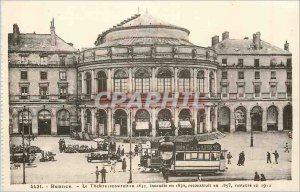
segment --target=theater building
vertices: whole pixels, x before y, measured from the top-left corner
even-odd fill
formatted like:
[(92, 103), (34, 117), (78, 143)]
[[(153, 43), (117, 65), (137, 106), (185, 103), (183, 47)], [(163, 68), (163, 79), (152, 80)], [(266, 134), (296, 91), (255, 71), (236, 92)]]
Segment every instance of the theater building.
[(76, 122), (76, 107), (75, 103), (77, 90), (76, 85), (76, 70), (75, 66), (77, 59), (77, 51), (71, 43), (67, 43), (55, 33), (55, 29), (54, 20), (51, 20), (50, 34), (21, 33), (17, 24), (13, 24), (13, 33), (8, 34), (8, 55), (9, 77), (9, 107), (10, 119), (9, 128), (10, 134), (20, 134), (23, 130), (23, 124), (25, 134), (31, 133), (35, 134), (44, 135), (69, 134), (71, 121)]
[[(29, 34), (21, 34), (15, 25), (13, 34), (9, 34), (9, 53), (11, 133), (19, 133), (21, 128), (20, 120), (29, 119), (33, 133), (42, 134), (68, 134), (72, 122), (81, 122), (81, 130), (97, 136), (128, 136), (132, 130), (133, 136), (159, 136), (169, 133), (173, 135), (190, 135), (222, 131), (222, 132), (288, 130), (292, 130), (292, 55), (288, 49), (288, 43), (281, 49), (262, 40), (260, 33), (254, 33), (253, 39), (247, 38), (238, 40), (229, 38), (229, 32), (223, 32), (221, 42), (218, 36), (212, 37), (212, 46), (206, 47), (195, 45), (189, 41), (190, 30), (158, 20), (146, 12), (144, 15), (137, 14), (125, 20), (100, 34), (96, 39), (94, 47), (83, 49), (78, 55), (78, 64), (76, 50), (52, 32), (54, 25), (51, 21), (51, 34), (47, 35)], [(121, 93), (126, 95), (128, 101), (135, 92), (141, 93), (142, 103), (146, 100), (147, 94), (154, 92), (160, 93), (162, 97), (173, 98), (178, 94), (180, 104), (183, 100), (184, 94), (189, 93), (193, 98), (196, 94), (199, 98), (199, 105), (195, 108), (191, 99), (184, 105), (160, 107), (159, 103), (146, 107), (140, 108), (134, 107), (128, 108), (126, 102), (113, 107), (97, 108), (95, 104), (98, 93), (108, 92), (108, 97), (101, 97), (101, 101), (108, 103), (112, 100), (111, 93)], [(39, 78), (43, 71), (48, 73), (48, 78), (44, 80)], [(24, 111), (30, 118), (21, 115), (24, 105), (30, 107)], [(65, 72), (67, 78), (63, 80), (59, 78), (61, 72)], [(51, 124), (51, 130), (44, 131), (45, 124)], [(27, 71), (27, 78), (23, 79), (23, 71)], [(44, 91), (48, 94), (43, 94), (43, 85), (47, 85)], [(63, 109), (65, 115), (59, 115)], [(60, 89), (67, 86), (64, 92)], [(52, 43), (55, 36), (56, 44)]]

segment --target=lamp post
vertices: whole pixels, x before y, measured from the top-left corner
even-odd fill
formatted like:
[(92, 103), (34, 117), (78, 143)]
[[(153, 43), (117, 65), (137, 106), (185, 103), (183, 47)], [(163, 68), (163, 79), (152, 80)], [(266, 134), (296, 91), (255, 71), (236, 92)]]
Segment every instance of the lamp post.
[(132, 113), (130, 109), (130, 115), (129, 113), (130, 117), (129, 115), (130, 127), (130, 149), (129, 153), (130, 157), (130, 174), (128, 183), (132, 183), (132, 152), (131, 148), (132, 144), (132, 128), (131, 117), (131, 113)]
[[(250, 143), (250, 147), (253, 147), (253, 129), (251, 124), (251, 130)], [(251, 122), (254, 117), (256, 121), (255, 114), (254, 113), (250, 113), (251, 118)]]

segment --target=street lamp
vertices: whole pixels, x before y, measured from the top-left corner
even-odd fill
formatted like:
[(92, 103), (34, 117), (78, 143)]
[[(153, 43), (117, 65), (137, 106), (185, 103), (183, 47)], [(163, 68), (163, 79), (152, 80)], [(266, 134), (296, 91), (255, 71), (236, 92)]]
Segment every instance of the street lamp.
[(131, 148), (132, 144), (132, 128), (131, 117), (131, 113), (132, 113), (130, 109), (129, 119), (130, 125), (130, 149), (129, 153), (130, 157), (130, 174), (128, 183), (132, 183), (132, 152)]
[[(253, 147), (253, 129), (251, 124), (251, 132), (250, 143), (250, 147)], [(256, 121), (255, 114), (251, 112), (250, 114), (251, 118), (251, 120), (252, 122), (254, 117)]]
[(25, 109), (26, 111), (25, 105), (22, 113), (22, 140), (23, 154), (22, 153), (23, 159), (23, 184), (26, 184), (25, 175), (25, 162), (26, 164), (25, 160), (26, 162), (25, 153), (25, 146), (24, 135), (25, 137), (24, 133), (25, 135), (24, 131), (25, 127), (24, 129), (24, 121)]

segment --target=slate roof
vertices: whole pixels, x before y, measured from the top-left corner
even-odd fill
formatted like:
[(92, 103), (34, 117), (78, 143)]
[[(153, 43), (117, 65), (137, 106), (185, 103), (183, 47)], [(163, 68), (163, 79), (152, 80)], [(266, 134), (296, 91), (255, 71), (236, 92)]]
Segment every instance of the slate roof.
[(287, 51), (283, 49), (282, 49), (262, 40), (261, 41), (261, 49), (254, 49), (253, 39), (227, 39), (220, 42), (216, 45), (214, 47), (215, 51), (216, 49), (217, 54), (290, 54), (292, 53)]
[(23, 33), (19, 34), (19, 43), (16, 45), (14, 45), (12, 40), (13, 34), (9, 32), (8, 37), (8, 50), (11, 51), (25, 51), (23, 52), (30, 51), (35, 51), (40, 52), (38, 51), (47, 52), (75, 52), (78, 50), (77, 49), (71, 46), (58, 36), (56, 34), (56, 45), (54, 46), (51, 45), (51, 34), (43, 34), (27, 33)]
[(122, 45), (126, 46), (137, 45), (176, 45), (193, 45), (193, 44), (187, 41), (182, 40), (173, 38), (136, 38), (132, 37), (134, 38), (123, 39), (105, 43), (101, 44), (98, 46), (96, 47), (103, 47), (118, 46)]

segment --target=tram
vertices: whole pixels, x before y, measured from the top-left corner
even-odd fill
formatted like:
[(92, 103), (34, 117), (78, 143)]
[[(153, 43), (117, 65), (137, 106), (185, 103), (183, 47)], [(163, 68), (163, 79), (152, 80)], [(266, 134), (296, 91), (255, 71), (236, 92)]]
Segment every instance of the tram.
[[(144, 162), (143, 166), (148, 167), (154, 167), (160, 169), (163, 173), (167, 168), (170, 175), (196, 175), (206, 173), (211, 173), (224, 172), (226, 169), (226, 161), (225, 156), (227, 150), (222, 150), (220, 143), (206, 144), (199, 144), (197, 139), (189, 142), (172, 142), (165, 138), (165, 140), (161, 142), (158, 142), (158, 156), (157, 154), (156, 159), (160, 159), (160, 162), (152, 163), (152, 159), (151, 156), (148, 156), (148, 162), (146, 165)], [(156, 144), (152, 146), (157, 146)]]

